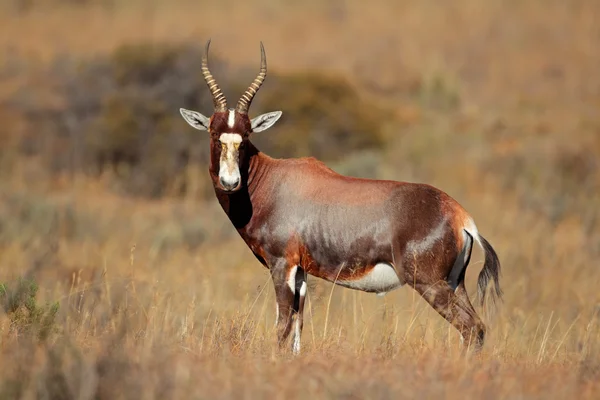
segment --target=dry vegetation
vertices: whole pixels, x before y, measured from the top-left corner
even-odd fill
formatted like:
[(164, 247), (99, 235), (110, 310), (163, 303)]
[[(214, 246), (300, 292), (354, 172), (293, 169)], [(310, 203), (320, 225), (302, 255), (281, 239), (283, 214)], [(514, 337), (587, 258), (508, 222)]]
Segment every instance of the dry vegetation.
[[(597, 1), (375, 1), (367, 8), (357, 0), (321, 2), (148, 0), (0, 0), (0, 398), (345, 398), (596, 398), (600, 393), (600, 213), (600, 7)], [(210, 112), (210, 101), (199, 75), (200, 46), (211, 35), (213, 40), (214, 71), (231, 100), (253, 76), (258, 62), (258, 40), (265, 40), (271, 73), (256, 101), (254, 113), (281, 108), (285, 116), (276, 128), (255, 139), (272, 156), (318, 155), (339, 171), (354, 175), (426, 182), (444, 189), (471, 211), (480, 229), (496, 248), (502, 260), (505, 301), (497, 313), (484, 313), (490, 332), (481, 356), (461, 358), (458, 334), (407, 287), (379, 298), (311, 279), (301, 357), (280, 354), (274, 349), (274, 297), (267, 272), (245, 247), (214, 200), (206, 180), (206, 137), (187, 128), (176, 112), (179, 106)], [(482, 258), (477, 250), (467, 274), (467, 285), (473, 293)]]

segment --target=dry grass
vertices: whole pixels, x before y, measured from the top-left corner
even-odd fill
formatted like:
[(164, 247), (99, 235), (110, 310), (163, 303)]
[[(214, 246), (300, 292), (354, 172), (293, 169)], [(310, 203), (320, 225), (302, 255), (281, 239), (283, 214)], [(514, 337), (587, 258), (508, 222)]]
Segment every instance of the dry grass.
[[(595, 1), (455, 1), (365, 2), (349, 1), (288, 3), (265, 0), (253, 2), (142, 1), (90, 1), (22, 2), (0, 0), (0, 146), (15, 149), (27, 126), (4, 101), (35, 86), (38, 102), (60, 107), (45, 76), (46, 66), (65, 53), (82, 59), (108, 53), (125, 42), (202, 42), (211, 35), (215, 55), (235, 65), (256, 65), (258, 40), (265, 40), (271, 69), (284, 72), (322, 69), (348, 78), (364, 98), (391, 108), (384, 151), (353, 154), (333, 166), (337, 169), (379, 177), (431, 183), (447, 191), (472, 212), (480, 230), (498, 250), (503, 266), (505, 300), (497, 314), (485, 314), (489, 333), (483, 353), (474, 359), (461, 357), (458, 334), (407, 287), (381, 298), (310, 279), (302, 355), (279, 354), (274, 347), (274, 296), (267, 271), (259, 265), (231, 227), (214, 200), (167, 198), (153, 201), (121, 197), (107, 191), (105, 182), (78, 175), (64, 178), (47, 173), (40, 159), (0, 151), (0, 280), (12, 289), (20, 276), (32, 278), (38, 283), (37, 305), (58, 301), (61, 306), (49, 337), (40, 339), (36, 319), (0, 312), (0, 398), (450, 398), (596, 398), (600, 392), (600, 293), (598, 207), (600, 200), (600, 96), (599, 7)], [(477, 250), (466, 277), (471, 293), (483, 259)]]

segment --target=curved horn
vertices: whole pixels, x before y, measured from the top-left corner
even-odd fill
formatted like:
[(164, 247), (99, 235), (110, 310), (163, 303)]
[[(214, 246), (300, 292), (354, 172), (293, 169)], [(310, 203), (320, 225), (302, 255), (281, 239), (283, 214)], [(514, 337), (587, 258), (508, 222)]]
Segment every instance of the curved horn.
[(250, 85), (243, 95), (241, 97), (238, 102), (236, 109), (239, 113), (246, 114), (254, 97), (264, 81), (266, 76), (267, 71), (267, 67), (266, 58), (264, 47), (262, 41), (260, 42), (261, 52), (261, 64), (260, 71), (258, 75)]
[(221, 112), (227, 110), (226, 100), (223, 93), (216, 82), (215, 78), (212, 75), (208, 67), (208, 56), (209, 48), (211, 40), (209, 39), (206, 44), (205, 52), (202, 58), (202, 65), (201, 67), (202, 73), (212, 95), (214, 104), (215, 112)]

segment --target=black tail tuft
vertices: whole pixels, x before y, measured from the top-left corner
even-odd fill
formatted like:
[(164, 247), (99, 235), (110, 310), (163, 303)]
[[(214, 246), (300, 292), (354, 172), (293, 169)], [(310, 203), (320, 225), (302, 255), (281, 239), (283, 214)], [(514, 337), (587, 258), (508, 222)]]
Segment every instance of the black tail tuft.
[(495, 251), (488, 241), (483, 236), (478, 235), (485, 253), (485, 264), (478, 277), (478, 295), (480, 299), (480, 303), (483, 307), (486, 295), (487, 287), (492, 280), (494, 283), (494, 287), (490, 293), (493, 304), (495, 305), (497, 301), (502, 299), (503, 292), (500, 287), (499, 279), (501, 267), (499, 259)]
[(465, 237), (465, 242), (462, 250), (455, 262), (447, 278), (447, 280), (452, 290), (456, 290), (457, 288), (464, 280), (466, 269), (470, 261), (473, 244), (473, 238), (471, 234), (464, 229)]

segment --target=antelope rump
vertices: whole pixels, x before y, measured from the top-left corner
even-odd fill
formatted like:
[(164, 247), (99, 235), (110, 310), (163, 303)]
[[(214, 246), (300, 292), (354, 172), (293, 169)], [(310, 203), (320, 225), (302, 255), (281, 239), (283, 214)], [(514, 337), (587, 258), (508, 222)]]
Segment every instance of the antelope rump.
[(235, 108), (228, 108), (225, 97), (208, 68), (209, 39), (202, 61), (202, 71), (214, 101), (214, 111), (211, 117), (181, 108), (181, 115), (194, 128), (210, 133), (210, 160), (209, 171), (217, 199), (239, 234), (260, 262), (270, 271), (276, 294), (278, 343), (283, 347), (293, 329), (292, 352), (299, 353), (308, 274), (348, 288), (382, 294), (406, 284), (412, 287), (442, 316), (458, 330), (467, 346), (479, 350), (483, 344), (486, 328), (469, 301), (464, 280), (474, 241), (481, 246), (485, 254), (485, 262), (478, 278), (478, 295), (483, 306), (488, 284), (493, 282), (492, 301), (502, 297), (499, 283), (500, 263), (494, 249), (478, 231), (473, 219), (461, 205), (444, 192), (429, 185), (385, 180), (362, 179), (340, 175), (315, 158), (275, 159), (259, 151), (250, 140), (250, 135), (270, 128), (282, 115), (281, 111), (270, 112), (250, 119), (248, 111), (253, 99), (266, 77), (267, 67), (264, 48), (261, 42), (261, 65), (259, 74), (240, 98)]

